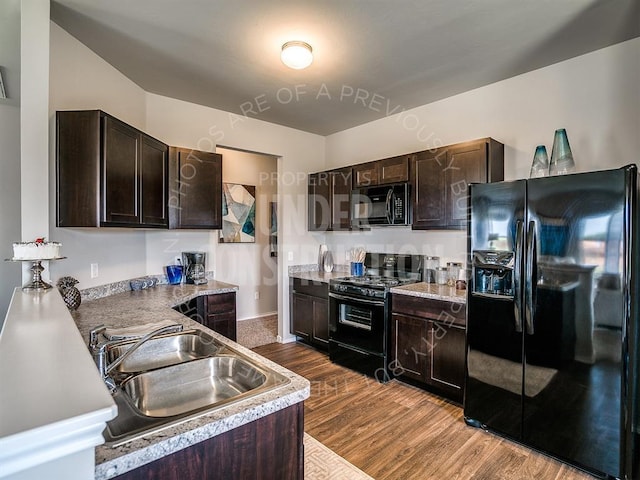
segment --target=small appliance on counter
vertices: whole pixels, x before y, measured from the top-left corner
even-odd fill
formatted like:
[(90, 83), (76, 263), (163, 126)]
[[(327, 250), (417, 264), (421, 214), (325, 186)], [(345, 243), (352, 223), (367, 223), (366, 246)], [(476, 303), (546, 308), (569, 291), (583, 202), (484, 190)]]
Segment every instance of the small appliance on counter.
[(182, 252), (182, 259), (185, 282), (187, 284), (192, 284), (199, 285), (207, 283), (205, 266), (206, 266), (206, 252)]

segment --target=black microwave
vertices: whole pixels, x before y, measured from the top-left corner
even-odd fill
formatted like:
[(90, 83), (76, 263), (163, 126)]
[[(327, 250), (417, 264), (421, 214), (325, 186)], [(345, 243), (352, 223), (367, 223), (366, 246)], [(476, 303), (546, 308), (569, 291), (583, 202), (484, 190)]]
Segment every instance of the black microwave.
[(351, 190), (351, 228), (366, 228), (370, 226), (384, 226), (388, 225), (399, 226), (411, 225), (411, 207), (410, 184), (405, 183), (367, 187)]

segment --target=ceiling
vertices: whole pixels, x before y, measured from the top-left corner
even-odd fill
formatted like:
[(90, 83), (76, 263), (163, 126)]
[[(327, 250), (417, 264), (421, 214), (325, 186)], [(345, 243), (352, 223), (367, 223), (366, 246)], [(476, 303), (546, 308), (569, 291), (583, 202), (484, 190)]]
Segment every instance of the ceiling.
[[(634, 0), (206, 0), (52, 0), (51, 19), (147, 91), (319, 134), (326, 135), (406, 110), (640, 36), (640, 1)], [(304, 40), (313, 46), (314, 63), (300, 72), (284, 67), (279, 58), (281, 45), (288, 40)]]

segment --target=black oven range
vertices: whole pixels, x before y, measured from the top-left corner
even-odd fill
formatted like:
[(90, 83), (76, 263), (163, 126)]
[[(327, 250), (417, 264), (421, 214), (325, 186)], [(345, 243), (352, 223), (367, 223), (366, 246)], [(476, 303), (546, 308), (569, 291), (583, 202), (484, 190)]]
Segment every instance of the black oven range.
[(380, 253), (367, 253), (365, 260), (366, 275), (339, 278), (330, 280), (329, 289), (329, 357), (335, 363), (375, 378), (382, 383), (391, 379), (389, 372), (390, 307), (390, 288), (397, 286), (420, 282), (423, 274), (423, 256)]

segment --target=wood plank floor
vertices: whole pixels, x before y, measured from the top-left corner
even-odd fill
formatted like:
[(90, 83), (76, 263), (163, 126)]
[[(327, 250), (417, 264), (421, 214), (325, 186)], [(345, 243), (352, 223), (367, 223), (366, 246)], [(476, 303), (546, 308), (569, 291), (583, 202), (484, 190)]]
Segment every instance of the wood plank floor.
[(461, 408), (422, 390), (394, 380), (384, 385), (362, 375), (331, 363), (327, 356), (310, 347), (297, 343), (281, 344), (276, 343), (257, 347), (254, 351), (307, 378), (311, 384), (311, 396), (305, 403), (305, 431), (353, 464), (377, 480), (479, 479), (530, 480), (591, 480), (593, 477), (520, 445), (466, 425), (463, 420)]

